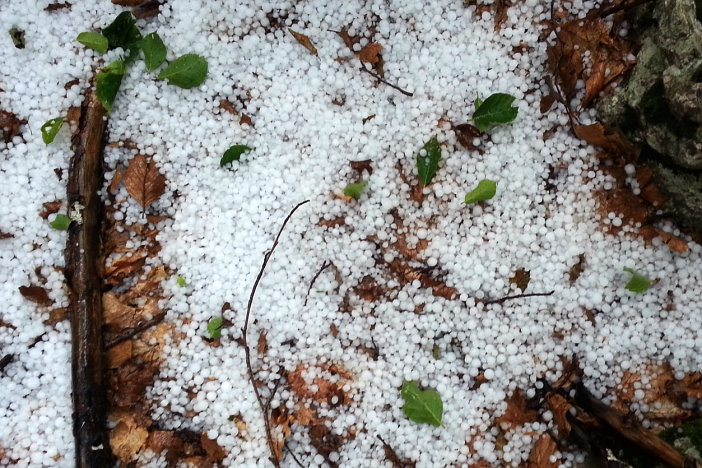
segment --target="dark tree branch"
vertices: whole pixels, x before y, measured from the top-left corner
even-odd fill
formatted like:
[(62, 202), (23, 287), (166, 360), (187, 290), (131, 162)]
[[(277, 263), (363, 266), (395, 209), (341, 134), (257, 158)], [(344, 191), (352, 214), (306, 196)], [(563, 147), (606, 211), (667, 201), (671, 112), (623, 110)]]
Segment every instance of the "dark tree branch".
[(13, 360), (15, 356), (11, 354), (7, 354), (0, 358), (0, 371), (4, 370), (6, 366), (10, 364)]
[(361, 62), (360, 70), (370, 75), (379, 81), (385, 84), (407, 96), (412, 97), (414, 93), (411, 93), (401, 88), (400, 87), (389, 82), (376, 73), (369, 69)]
[(314, 284), (323, 271), (327, 268), (333, 264), (330, 262), (324, 261), (321, 267), (318, 272), (314, 275), (311, 281), (309, 286), (305, 297), (304, 306), (306, 306), (308, 301), (309, 295)]
[(491, 300), (487, 300), (481, 301), (485, 304), (489, 304), (502, 303), (506, 301), (515, 299), (533, 297), (548, 296), (552, 295), (556, 291), (552, 291), (545, 293), (535, 293), (519, 294), (510, 296), (506, 296), (498, 299)]
[(100, 245), (102, 218), (102, 202), (99, 195), (103, 180), (102, 159), (106, 127), (105, 110), (94, 92), (88, 92), (82, 106), (78, 132), (73, 137), (74, 154), (70, 162), (67, 185), (67, 200), (69, 209), (81, 211), (82, 222), (72, 222), (69, 228), (65, 253), (65, 276), (69, 294), (72, 338), (73, 433), (75, 439), (77, 468), (99, 468), (113, 465), (106, 422), (107, 402), (103, 370), (103, 352), (101, 287), (102, 281), (98, 264), (101, 258)]
[(263, 415), (266, 437), (270, 452), (270, 460), (276, 468), (280, 468), (280, 464), (277, 459), (268, 409), (268, 404), (263, 400), (255, 381), (255, 376), (251, 362), (251, 351), (249, 346), (247, 337), (253, 301), (258, 286), (262, 278), (268, 262), (278, 243), (284, 229), (290, 219), (297, 209), (310, 201), (305, 200), (294, 207), (290, 212), (283, 222), (270, 250), (265, 253), (263, 262), (255, 281), (248, 301), (245, 319), (241, 332), (242, 332), (241, 343), (244, 348), (248, 376), (258, 403)]
[(119, 344), (130, 339), (144, 331), (156, 325), (164, 320), (166, 314), (163, 312), (140, 324), (133, 328), (131, 328), (116, 336), (107, 341), (105, 345), (106, 350), (118, 345)]

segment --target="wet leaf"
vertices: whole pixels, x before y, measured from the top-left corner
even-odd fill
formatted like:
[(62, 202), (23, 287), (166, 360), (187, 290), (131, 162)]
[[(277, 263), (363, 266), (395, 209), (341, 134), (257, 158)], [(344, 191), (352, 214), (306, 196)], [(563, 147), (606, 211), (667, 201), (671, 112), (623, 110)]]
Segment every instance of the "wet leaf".
[(576, 135), (583, 140), (592, 145), (601, 147), (611, 153), (625, 156), (638, 154), (638, 148), (626, 138), (619, 130), (602, 124), (598, 122), (590, 125), (575, 125), (573, 129)]
[(108, 49), (109, 43), (107, 38), (103, 35), (99, 33), (91, 32), (81, 32), (75, 40), (89, 48), (94, 50), (100, 53), (105, 53)]
[(124, 75), (128, 70), (123, 61), (116, 60), (102, 70), (99, 71), (97, 76), (96, 91), (97, 96), (103, 106), (108, 113), (110, 112), (120, 86)]
[(425, 144), (420, 152), (417, 156), (416, 162), (419, 178), (424, 187), (428, 185), (436, 172), (441, 155), (441, 149), (437, 138), (433, 138)]
[(308, 36), (302, 34), (295, 31), (291, 28), (288, 28), (288, 30), (295, 39), (304, 47), (314, 55), (319, 55), (317, 50), (310, 40)]
[(136, 21), (131, 12), (126, 11), (119, 14), (110, 25), (106, 26), (102, 31), (102, 35), (107, 38), (109, 46), (107, 50), (112, 50), (117, 48), (121, 48), (128, 52), (130, 58), (134, 56), (139, 47), (139, 41), (143, 38), (136, 25)]
[(39, 216), (45, 219), (47, 219), (49, 215), (56, 213), (61, 209), (63, 203), (59, 200), (55, 200), (50, 202), (44, 202), (42, 205), (44, 209), (39, 213)]
[(514, 121), (518, 113), (518, 108), (511, 105), (516, 98), (508, 94), (500, 93), (493, 94), (484, 101), (476, 100), (476, 109), (473, 114), (472, 119), (476, 127), (482, 132), (487, 131), (490, 126), (496, 124), (505, 124)]
[(41, 127), (42, 141), (47, 145), (53, 142), (55, 138), (62, 126), (64, 121), (63, 117), (59, 117), (48, 120)]
[(443, 426), (442, 422), (443, 404), (439, 393), (434, 390), (420, 390), (416, 381), (405, 381), (402, 387), (401, 395), (406, 401), (402, 409), (406, 416), (411, 420), (418, 423), (427, 423), (436, 426)]
[(186, 285), (186, 282), (184, 278), (183, 277), (179, 275), (177, 278), (176, 282), (178, 286), (183, 287), (187, 286)]
[(363, 181), (359, 183), (348, 184), (343, 190), (344, 195), (349, 196), (355, 199), (359, 199), (363, 191), (368, 184), (368, 181)]
[(49, 223), (51, 227), (57, 230), (64, 231), (68, 230), (71, 223), (71, 219), (67, 215), (63, 214), (57, 214), (54, 219), (54, 220)]
[(12, 113), (6, 111), (0, 110), (0, 133), (4, 142), (7, 143), (11, 142), (13, 138), (19, 134), (19, 130), (20, 126), (26, 122), (19, 119)]
[(14, 45), (18, 49), (24, 49), (26, 44), (25, 41), (25, 31), (15, 27), (14, 27), (9, 30), (9, 34)]
[(259, 336), (257, 344), (257, 351), (259, 355), (259, 356), (263, 356), (266, 352), (268, 347), (267, 344), (267, 333), (265, 330), (261, 330), (259, 334)]
[(213, 340), (217, 340), (221, 338), (222, 322), (222, 318), (217, 317), (210, 319), (207, 325), (207, 329), (209, 338)]
[(124, 462), (128, 462), (139, 451), (146, 441), (149, 435), (147, 430), (134, 424), (130, 424), (124, 421), (120, 421), (112, 431), (110, 437), (110, 444), (112, 451), (118, 458)]
[(224, 167), (226, 165), (235, 161), (239, 161), (242, 154), (248, 151), (252, 151), (253, 149), (245, 145), (234, 145), (227, 149), (220, 160), (220, 167)]
[(636, 272), (631, 268), (624, 268), (624, 271), (632, 274), (632, 277), (625, 287), (628, 290), (635, 293), (642, 293), (646, 292), (649, 288), (652, 282), (646, 277)]
[(473, 125), (466, 123), (457, 125), (452, 128), (456, 136), (458, 141), (466, 150), (473, 151), (481, 151), (474, 143), (475, 140), (480, 137), (480, 131)]
[(218, 444), (216, 440), (211, 439), (203, 432), (200, 440), (202, 448), (206, 451), (206, 459), (211, 463), (220, 463), (224, 459), (227, 454), (227, 452)]
[(530, 281), (530, 271), (521, 268), (515, 271), (514, 276), (509, 279), (509, 283), (513, 284), (517, 287), (523, 292), (525, 291)]
[(464, 204), (469, 204), (483, 201), (491, 199), (495, 196), (496, 192), (497, 183), (493, 181), (488, 179), (484, 179), (479, 182), (477, 187), (466, 195), (464, 199)]
[(141, 47), (144, 57), (145, 64), (148, 71), (152, 71), (160, 66), (165, 60), (167, 53), (165, 45), (159, 35), (155, 32), (152, 32), (144, 37), (141, 42)]
[(370, 43), (363, 47), (358, 54), (359, 58), (362, 62), (373, 64), (377, 63), (380, 59), (379, 54), (383, 47), (379, 44), (375, 43)]
[(50, 305), (54, 302), (48, 295), (48, 291), (42, 287), (34, 285), (28, 286), (20, 286), (18, 289), (21, 295), (25, 298), (37, 304), (42, 305)]
[(159, 171), (155, 162), (151, 160), (147, 161), (143, 155), (138, 154), (130, 161), (123, 178), (127, 192), (141, 205), (144, 210), (161, 197), (165, 190), (166, 179)]
[(168, 83), (185, 89), (196, 87), (203, 83), (206, 79), (208, 68), (208, 63), (203, 57), (196, 54), (185, 54), (172, 62), (163, 70), (159, 74), (157, 78), (161, 80), (166, 79)]

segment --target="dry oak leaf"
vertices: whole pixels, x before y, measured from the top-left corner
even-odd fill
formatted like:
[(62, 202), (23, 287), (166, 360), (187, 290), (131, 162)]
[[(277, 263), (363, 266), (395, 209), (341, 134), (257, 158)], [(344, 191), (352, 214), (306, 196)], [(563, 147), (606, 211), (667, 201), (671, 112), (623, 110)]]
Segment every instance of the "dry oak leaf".
[(38, 215), (44, 219), (47, 219), (49, 215), (56, 213), (61, 209), (63, 202), (59, 200), (57, 200), (50, 202), (44, 202), (42, 205), (44, 209)]
[(267, 343), (267, 331), (263, 330), (261, 330), (259, 334), (259, 336), (257, 344), (257, 351), (259, 355), (260, 356), (261, 356), (265, 355), (268, 346)]
[(32, 285), (28, 286), (21, 286), (18, 288), (21, 295), (27, 299), (37, 304), (46, 306), (52, 304), (53, 300), (49, 298), (47, 290), (39, 286)]
[(156, 164), (153, 160), (147, 160), (145, 156), (138, 154), (130, 161), (124, 175), (124, 182), (128, 193), (141, 205), (144, 210), (162, 196), (165, 190), (166, 182), (166, 178), (160, 173)]
[(131, 459), (141, 448), (147, 440), (149, 433), (145, 428), (141, 427), (121, 421), (112, 431), (110, 437), (110, 445), (114, 454), (124, 463), (128, 463)]
[(379, 44), (375, 43), (370, 43), (363, 47), (358, 54), (360, 60), (365, 63), (376, 64), (380, 59), (379, 54), (383, 47)]
[(526, 398), (521, 390), (515, 390), (513, 394), (506, 400), (507, 404), (507, 408), (504, 414), (495, 420), (495, 424), (499, 426), (504, 426), (513, 427), (520, 426), (526, 423), (538, 421), (540, 417), (537, 411), (528, 408)]
[(222, 461), (227, 454), (225, 450), (214, 440), (210, 439), (204, 431), (201, 436), (201, 447), (205, 450), (206, 454), (206, 458), (208, 462), (214, 463), (218, 463)]
[(556, 393), (551, 393), (547, 399), (549, 407), (553, 415), (554, 422), (559, 431), (559, 436), (565, 438), (570, 434), (571, 426), (567, 419), (567, 414), (572, 406), (564, 397)]
[(312, 43), (307, 35), (302, 34), (295, 31), (292, 28), (288, 28), (288, 30), (295, 39), (304, 47), (314, 55), (318, 55), (318, 52), (316, 48)]

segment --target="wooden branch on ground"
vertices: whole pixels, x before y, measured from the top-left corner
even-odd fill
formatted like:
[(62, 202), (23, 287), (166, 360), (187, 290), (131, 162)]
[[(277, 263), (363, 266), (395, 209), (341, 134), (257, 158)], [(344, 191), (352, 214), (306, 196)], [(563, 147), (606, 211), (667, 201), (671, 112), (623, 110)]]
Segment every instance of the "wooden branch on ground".
[(166, 313), (163, 312), (156, 315), (152, 318), (144, 322), (139, 324), (135, 327), (126, 330), (122, 333), (105, 342), (105, 350), (109, 349), (130, 339), (144, 331), (158, 324), (164, 320)]
[(323, 271), (327, 268), (332, 265), (332, 262), (330, 262), (324, 261), (321, 267), (318, 271), (313, 277), (308, 288), (307, 292), (305, 297), (304, 306), (307, 306), (309, 295), (314, 284)]
[(413, 93), (407, 91), (401, 88), (400, 87), (389, 82), (379, 75), (371, 70), (367, 68), (363, 62), (361, 62), (360, 70), (370, 75), (379, 81), (387, 85), (405, 95), (411, 97), (413, 96)]
[(310, 201), (305, 200), (294, 207), (287, 216), (283, 222), (270, 250), (265, 253), (263, 262), (252, 288), (248, 302), (244, 324), (241, 330), (242, 334), (240, 342), (244, 349), (248, 376), (261, 411), (263, 415), (266, 437), (270, 452), (270, 461), (276, 468), (280, 468), (280, 463), (277, 458), (268, 409), (268, 403), (264, 401), (260, 393), (256, 384), (255, 376), (251, 362), (251, 352), (247, 339), (248, 329), (254, 297), (259, 283), (263, 275), (268, 262), (278, 244), (283, 231), (288, 222), (297, 209)]
[(483, 300), (482, 302), (485, 304), (495, 304), (502, 303), (509, 300), (524, 298), (533, 297), (550, 296), (556, 291), (551, 291), (546, 293), (533, 293), (519, 294), (508, 296), (503, 297), (498, 299), (490, 300)]
[(643, 428), (635, 419), (629, 418), (598, 400), (579, 382), (576, 387), (574, 401), (585, 412), (596, 419), (599, 423), (613, 432), (618, 438), (628, 441), (644, 452), (670, 467), (681, 468), (685, 466), (685, 457), (672, 446), (651, 432)]
[(99, 194), (103, 178), (103, 164), (102, 157), (106, 126), (105, 111), (94, 92), (89, 92), (82, 105), (78, 132), (73, 137), (74, 155), (70, 162), (67, 186), (67, 199), (69, 210), (79, 212), (82, 220), (72, 223), (69, 228), (65, 256), (65, 277), (69, 292), (72, 339), (73, 431), (75, 439), (77, 468), (99, 468), (113, 465), (106, 425), (106, 397), (103, 370), (103, 357), (101, 279), (99, 266), (102, 204)]

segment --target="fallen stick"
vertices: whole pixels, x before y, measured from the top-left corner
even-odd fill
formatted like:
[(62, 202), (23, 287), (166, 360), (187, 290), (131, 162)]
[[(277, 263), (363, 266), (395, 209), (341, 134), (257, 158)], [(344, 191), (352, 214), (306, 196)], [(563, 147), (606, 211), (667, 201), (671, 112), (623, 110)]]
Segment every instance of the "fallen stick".
[(644, 429), (635, 419), (627, 418), (616, 410), (597, 400), (580, 381), (577, 385), (574, 400), (583, 410), (617, 435), (620, 439), (624, 439), (651, 456), (670, 467), (681, 468), (686, 466), (684, 456), (672, 446), (651, 432)]
[(135, 327), (126, 330), (122, 333), (106, 341), (104, 348), (107, 350), (124, 342), (130, 339), (148, 329), (158, 324), (164, 320), (166, 314), (163, 312), (144, 322), (139, 324)]
[(73, 432), (75, 440), (76, 468), (99, 468), (113, 465), (106, 425), (106, 397), (103, 370), (103, 357), (101, 279), (99, 267), (102, 204), (99, 194), (103, 178), (102, 156), (106, 125), (104, 109), (94, 92), (90, 92), (83, 101), (78, 131), (73, 138), (74, 155), (70, 162), (67, 186), (67, 198), (69, 210), (79, 212), (82, 219), (69, 227), (65, 256), (65, 277), (69, 292), (72, 339)]

